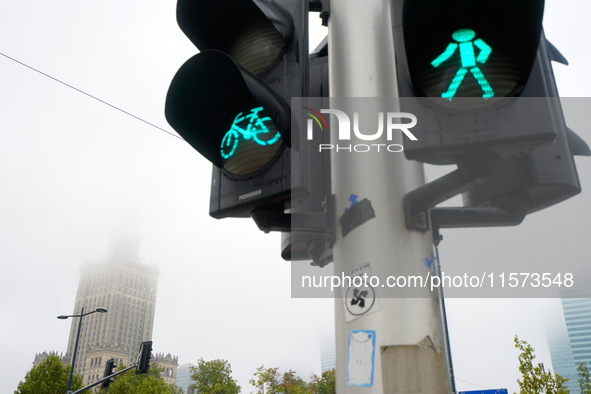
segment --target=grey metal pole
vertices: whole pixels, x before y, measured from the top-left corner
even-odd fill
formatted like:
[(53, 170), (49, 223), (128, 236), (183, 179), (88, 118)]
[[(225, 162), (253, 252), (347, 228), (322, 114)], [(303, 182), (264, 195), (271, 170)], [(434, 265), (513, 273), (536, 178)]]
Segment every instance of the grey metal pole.
[(77, 335), (75, 344), (73, 352), (71, 368), (67, 386), (67, 394), (72, 394), (71, 388), (72, 384), (74, 369), (76, 358), (79, 340), (82, 322), (82, 319), (84, 315), (84, 307), (82, 307), (79, 318), (79, 322)]
[[(457, 393), (455, 385), (455, 377), (453, 369), (453, 364), (451, 354), (451, 349), (449, 339), (449, 334), (447, 324), (447, 317), (445, 307), (445, 303), (444, 296), (442, 288), (438, 288), (438, 292), (440, 301), (440, 311), (442, 318), (442, 324), (444, 331), (444, 348), (447, 365), (448, 374), (447, 375), (449, 391), (453, 394)], [(435, 263), (436, 272), (437, 276), (441, 279), (441, 267), (439, 255), (438, 247), (435, 247)]]
[[(107, 380), (124, 373), (132, 369), (137, 368), (137, 365), (134, 364), (124, 369), (106, 377), (104, 377), (78, 390), (72, 393), (73, 394), (78, 394), (98, 385)], [(109, 388), (107, 388), (106, 391), (109, 391)]]
[[(377, 288), (375, 305), (371, 313), (351, 318), (346, 309), (348, 299), (335, 299), (336, 357), (336, 390), (338, 394), (426, 393), (441, 393), (449, 391), (446, 376), (444, 334), (438, 300), (426, 293), (423, 298), (380, 298), (381, 289)], [(406, 160), (403, 153), (376, 154), (336, 153), (333, 149), (331, 153), (333, 193), (336, 197), (337, 219), (350, 205), (349, 198), (351, 194), (370, 200), (376, 216), (343, 237), (338, 222), (336, 239), (333, 250), (335, 275), (353, 272), (361, 267), (369, 267), (371, 274), (382, 278), (412, 269), (426, 271), (425, 260), (433, 254), (432, 234), (406, 230), (402, 199), (406, 193), (424, 184), (423, 165)], [(389, 0), (330, 0), (329, 45), (330, 97), (398, 97)], [(336, 127), (331, 127), (331, 140), (336, 141)], [(402, 134), (396, 137), (391, 143), (402, 144)]]

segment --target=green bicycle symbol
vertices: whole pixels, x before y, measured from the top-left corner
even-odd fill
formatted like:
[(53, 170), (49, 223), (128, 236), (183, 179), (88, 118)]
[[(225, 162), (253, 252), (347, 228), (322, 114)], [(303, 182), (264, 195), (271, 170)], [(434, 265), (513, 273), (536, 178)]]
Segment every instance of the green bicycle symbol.
[[(259, 145), (264, 146), (273, 145), (281, 136), (278, 131), (272, 138), (267, 140), (261, 139), (259, 136), (263, 137), (271, 132), (264, 122), (271, 122), (271, 117), (265, 117), (261, 118), (258, 114), (263, 110), (263, 107), (258, 107), (251, 110), (248, 115), (243, 116), (243, 111), (236, 116), (230, 129), (224, 136), (221, 143), (221, 155), (224, 159), (228, 159), (234, 155), (239, 144), (241, 135), (243, 140), (247, 141), (251, 139)], [(248, 119), (249, 122), (245, 129), (238, 125)]]

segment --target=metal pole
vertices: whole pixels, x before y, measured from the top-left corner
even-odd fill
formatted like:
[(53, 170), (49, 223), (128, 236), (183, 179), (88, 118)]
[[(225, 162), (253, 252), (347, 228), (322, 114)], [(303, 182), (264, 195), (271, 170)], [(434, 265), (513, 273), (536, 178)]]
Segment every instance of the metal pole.
[[(102, 378), (72, 393), (73, 394), (78, 394), (98, 385), (105, 381), (128, 371), (137, 367), (136, 363), (126, 368), (111, 375)], [(109, 388), (107, 388), (108, 392)]]
[(72, 394), (72, 393), (71, 389), (73, 376), (75, 363), (80, 334), (82, 322), (82, 319), (84, 315), (84, 307), (82, 307), (81, 312), (79, 318), (79, 322), (77, 335), (75, 344), (73, 352), (71, 369), (68, 381), (67, 388), (67, 394)]
[[(444, 331), (444, 347), (446, 360), (447, 364), (448, 374), (448, 386), (450, 390), (450, 393), (454, 394), (457, 392), (455, 385), (455, 379), (451, 354), (451, 349), (449, 339), (449, 335), (447, 323), (447, 318), (443, 290), (440, 286), (438, 289), (440, 304), (439, 302), (441, 317), (442, 315), (442, 324)], [(436, 274), (441, 280), (441, 267), (438, 248), (439, 247), (435, 247)]]
[[(348, 304), (347, 298), (335, 300), (336, 356), (336, 390), (338, 394), (442, 393), (450, 390), (446, 381), (444, 334), (438, 300), (425, 291), (423, 298), (379, 298), (382, 290), (375, 288), (376, 300), (372, 312), (351, 318), (346, 309)], [(368, 198), (375, 212), (375, 217), (354, 229), (344, 237), (338, 222), (334, 247), (334, 275), (339, 276), (367, 266), (370, 274), (383, 278), (412, 270), (427, 273), (425, 259), (434, 255), (431, 232), (408, 231), (405, 225), (403, 198), (406, 193), (425, 184), (422, 164), (406, 160), (403, 153), (363, 154), (352, 152), (331, 153), (333, 193), (336, 197), (337, 219), (350, 207), (349, 197), (353, 194), (361, 199)], [(390, 7), (389, 0), (332, 0), (330, 5), (329, 42), (330, 97), (398, 97)], [(331, 139), (334, 144), (337, 140), (337, 128), (331, 126)], [(389, 143), (402, 144), (401, 134)], [(359, 130), (364, 128), (363, 119), (359, 119)], [(356, 143), (353, 135), (348, 143)], [(392, 108), (388, 111), (396, 112), (398, 108)]]

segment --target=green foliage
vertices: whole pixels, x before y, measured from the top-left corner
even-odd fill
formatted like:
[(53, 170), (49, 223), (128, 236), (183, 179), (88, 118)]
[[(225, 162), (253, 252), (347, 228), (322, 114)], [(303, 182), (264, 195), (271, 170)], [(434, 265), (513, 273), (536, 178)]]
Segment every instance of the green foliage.
[[(66, 393), (67, 385), (71, 368), (70, 366), (64, 367), (59, 357), (52, 354), (42, 363), (38, 366), (31, 369), (26, 375), (24, 381), (20, 382), (17, 389), (14, 394), (62, 394)], [(73, 391), (83, 388), (82, 379), (78, 374), (74, 374), (71, 387)]]
[[(113, 382), (110, 384), (108, 394), (183, 394), (182, 389), (175, 385), (167, 385), (161, 375), (163, 368), (156, 364), (151, 364), (148, 373), (144, 374), (136, 374), (134, 368), (120, 375), (115, 377)], [(124, 365), (120, 364), (117, 371), (124, 369)]]
[(306, 394), (310, 392), (308, 385), (303, 379), (296, 375), (296, 371), (290, 370), (284, 373), (282, 377), (281, 386), (283, 389), (282, 393), (293, 394)]
[(240, 386), (237, 385), (237, 381), (231, 377), (232, 370), (230, 365), (227, 360), (215, 359), (217, 360), (206, 361), (199, 359), (196, 367), (191, 367), (192, 379), (195, 383), (191, 386), (195, 394), (211, 394), (215, 393), (226, 394), (236, 394), (240, 392)]
[(578, 382), (581, 390), (581, 394), (591, 394), (591, 384), (589, 372), (585, 364), (586, 363), (580, 363), (577, 369), (579, 376)]
[(533, 367), (533, 360), (535, 357), (534, 348), (525, 341), (520, 340), (515, 335), (515, 347), (521, 351), (518, 358), (519, 362), (519, 370), (522, 375), (522, 380), (517, 381), (520, 388), (520, 394), (568, 394), (569, 392), (566, 383), (568, 379), (564, 378), (557, 374), (553, 377), (551, 371), (546, 372), (543, 365), (539, 363), (536, 367)]
[(313, 375), (310, 383), (306, 383), (303, 379), (298, 376), (295, 371), (290, 370), (282, 374), (278, 372), (279, 368), (267, 368), (260, 366), (248, 382), (256, 388), (255, 394), (327, 394), (335, 394), (335, 371), (333, 370), (323, 372), (321, 377)]
[(310, 392), (314, 394), (336, 394), (335, 372), (335, 368), (322, 373), (320, 377), (313, 375), (312, 380), (309, 385)]
[(280, 393), (293, 394), (305, 394), (309, 393), (308, 384), (297, 375), (295, 371), (291, 370), (282, 374), (282, 375), (278, 372), (278, 368), (266, 368), (262, 366), (253, 374), (254, 378), (249, 379), (249, 383), (257, 389), (256, 394), (276, 394)]
[(272, 394), (281, 393), (280, 376), (278, 372), (278, 368), (266, 368), (261, 365), (253, 375), (254, 378), (249, 379), (249, 383), (257, 388), (256, 394)]

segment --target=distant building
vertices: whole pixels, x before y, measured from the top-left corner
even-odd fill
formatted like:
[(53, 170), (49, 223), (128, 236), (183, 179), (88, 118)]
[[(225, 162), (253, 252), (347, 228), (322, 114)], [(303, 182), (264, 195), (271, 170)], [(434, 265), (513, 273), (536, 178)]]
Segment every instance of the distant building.
[[(115, 358), (118, 365), (121, 361), (125, 366), (135, 361), (141, 341), (151, 341), (155, 309), (158, 274), (157, 266), (139, 264), (139, 239), (131, 237), (116, 240), (113, 244), (109, 258), (105, 261), (82, 265), (80, 279), (73, 314), (79, 314), (83, 307), (85, 312), (92, 311), (99, 307), (105, 307), (109, 313), (94, 313), (83, 318), (80, 339), (74, 371), (84, 376), (84, 384), (94, 381), (103, 371), (105, 363), (109, 358)], [(73, 317), (66, 354), (66, 359), (71, 362), (79, 321)]]
[(570, 394), (580, 394), (579, 386), (577, 380), (578, 378), (572, 350), (566, 326), (563, 321), (561, 326), (558, 324), (547, 332), (549, 350), (550, 350), (552, 364), (553, 368), (552, 369), (553, 373), (558, 374), (564, 378), (570, 379), (567, 383)]
[(564, 377), (570, 378), (567, 384), (571, 394), (580, 394), (580, 389), (578, 383), (578, 377), (577, 368), (582, 362), (586, 365), (588, 369), (591, 369), (591, 299), (587, 298), (562, 298), (561, 300), (564, 317), (564, 325), (559, 326), (548, 333), (548, 340), (554, 371)]
[(157, 364), (164, 369), (161, 374), (167, 384), (177, 384), (177, 380), (178, 372), (177, 374), (178, 362), (178, 357), (173, 356), (172, 357), (170, 353), (166, 355), (162, 353), (158, 353), (152, 356), (151, 364)]
[(327, 333), (322, 337), (320, 341), (321, 361), (321, 371), (324, 372), (336, 368), (336, 352), (334, 332)]
[(562, 304), (569, 338), (573, 354), (574, 361), (577, 366), (581, 363), (585, 363), (588, 367), (591, 367), (591, 299), (574, 299), (562, 299)]
[[(141, 342), (152, 340), (156, 301), (157, 285), (159, 273), (156, 266), (141, 264), (139, 257), (139, 237), (120, 234), (112, 244), (108, 258), (100, 262), (86, 264), (82, 266), (73, 315), (93, 311), (100, 307), (106, 308), (108, 313), (94, 313), (83, 317), (74, 371), (82, 376), (84, 386), (103, 377), (106, 362), (113, 357), (117, 366), (121, 364), (128, 366), (135, 363)], [(165, 369), (162, 374), (167, 384), (175, 383), (178, 358), (170, 355), (157, 354), (152, 356), (151, 363), (157, 363)], [(71, 364), (80, 318), (72, 318), (71, 326), (66, 354), (61, 358), (64, 364)], [(34, 365), (43, 361), (43, 357), (48, 358), (44, 353), (36, 355)]]
[(184, 393), (187, 394), (189, 393), (189, 386), (194, 383), (191, 377), (192, 373), (190, 368), (196, 366), (192, 364), (188, 363), (182, 365), (178, 367), (177, 372), (177, 376), (176, 385), (182, 388)]
[(55, 356), (59, 357), (62, 362), (63, 366), (67, 365), (67, 362), (62, 352), (58, 356), (58, 352), (52, 351), (48, 352), (44, 351), (43, 353), (39, 353), (35, 355), (35, 358), (33, 363), (33, 367), (38, 367), (42, 362), (46, 361), (49, 356)]

